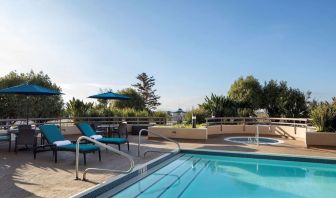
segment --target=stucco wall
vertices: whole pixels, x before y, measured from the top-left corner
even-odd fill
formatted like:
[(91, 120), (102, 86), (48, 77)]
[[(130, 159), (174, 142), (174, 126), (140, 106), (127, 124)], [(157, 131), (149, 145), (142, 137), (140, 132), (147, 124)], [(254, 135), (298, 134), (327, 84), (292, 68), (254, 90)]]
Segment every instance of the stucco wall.
[(336, 146), (336, 133), (320, 132), (307, 132), (306, 135), (306, 145), (309, 146)]
[[(278, 126), (272, 125), (270, 129), (268, 126), (259, 126), (259, 134), (262, 135), (280, 136), (292, 139), (300, 140), (304, 141), (306, 137), (305, 136), (306, 128), (301, 127), (283, 126)], [(208, 135), (223, 134), (250, 134), (255, 135), (257, 126), (255, 125), (221, 125), (214, 125), (208, 127)]]

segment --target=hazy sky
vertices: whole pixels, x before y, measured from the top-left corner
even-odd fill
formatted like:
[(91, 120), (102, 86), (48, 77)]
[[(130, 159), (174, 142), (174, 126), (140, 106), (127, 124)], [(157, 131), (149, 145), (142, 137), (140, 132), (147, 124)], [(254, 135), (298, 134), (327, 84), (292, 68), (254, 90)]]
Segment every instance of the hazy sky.
[(271, 79), (288, 81), (289, 85), (306, 91), (311, 90), (315, 99), (329, 99), (336, 94), (336, 1), (316, 0), (232, 0), (206, 1), (170, 0), (134, 1), (120, 0), (116, 1), (54, 0), (6, 0), (0, 0), (0, 77), (13, 70), (19, 72), (38, 71), (42, 70), (50, 76), (52, 80), (62, 87), (65, 100), (74, 97), (84, 99), (89, 95), (99, 92), (99, 88), (111, 88), (115, 90), (126, 88), (136, 82), (135, 77), (143, 71), (156, 77), (158, 94), (162, 96), (160, 110), (175, 110), (179, 107), (189, 109), (203, 101), (204, 96), (214, 93), (226, 95), (231, 83), (240, 76), (253, 75), (263, 82)]

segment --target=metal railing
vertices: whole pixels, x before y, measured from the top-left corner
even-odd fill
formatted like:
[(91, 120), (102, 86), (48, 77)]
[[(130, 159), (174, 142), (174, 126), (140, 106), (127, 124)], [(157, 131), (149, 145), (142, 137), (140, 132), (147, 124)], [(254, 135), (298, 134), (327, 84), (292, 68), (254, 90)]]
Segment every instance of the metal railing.
[(83, 178), (82, 180), (86, 181), (86, 176), (87, 172), (92, 171), (105, 171), (117, 173), (121, 173), (126, 174), (131, 172), (132, 170), (133, 172), (134, 166), (135, 164), (133, 159), (132, 156), (129, 155), (112, 147), (97, 141), (89, 137), (83, 136), (82, 136), (78, 138), (76, 144), (76, 168), (75, 166), (76, 174), (76, 179), (80, 179), (79, 176), (79, 146), (81, 141), (84, 140), (91, 142), (100, 147), (106, 148), (108, 150), (114, 152), (127, 158), (130, 162), (130, 167), (129, 169), (124, 171), (122, 170), (105, 169), (97, 168), (88, 168), (84, 170), (83, 174)]
[(266, 125), (273, 126), (271, 125), (278, 126), (289, 126), (294, 127), (295, 131), (297, 127), (301, 127), (306, 129), (306, 132), (314, 128), (312, 124), (312, 119), (306, 118), (268, 118), (248, 117), (215, 117), (211, 118), (207, 118), (206, 121), (206, 125), (207, 127), (215, 125), (220, 125), (222, 131), (223, 126), (228, 125), (243, 125), (243, 130), (245, 130), (245, 126), (248, 125)]
[(216, 125), (245, 125), (264, 124), (268, 124), (292, 126), (311, 126), (311, 119), (305, 118), (271, 118), (243, 117), (216, 117), (212, 118), (207, 118), (206, 121), (207, 126)]
[[(56, 124), (60, 126), (71, 126), (75, 124), (76, 122), (85, 121), (90, 123), (91, 124), (97, 124), (95, 125), (104, 124), (116, 125), (122, 122), (127, 122), (128, 124), (135, 125), (146, 125), (157, 124), (161, 125), (166, 124), (166, 118), (164, 117), (57, 117), (55, 118), (29, 118), (29, 124), (37, 125), (46, 124), (46, 123), (51, 124)], [(6, 129), (10, 127), (25, 124), (27, 123), (27, 118), (18, 118), (14, 119), (0, 119), (0, 129)]]
[[(141, 153), (140, 149), (141, 141), (141, 136), (143, 131), (148, 131), (146, 132), (151, 133), (160, 137), (168, 141), (175, 143), (177, 146), (177, 150), (174, 152), (180, 152), (181, 148), (179, 143), (176, 141), (160, 134), (153, 132), (150, 131), (146, 129), (141, 129), (139, 132), (138, 147), (138, 157), (140, 157), (140, 153)], [(161, 151), (147, 151), (144, 153), (144, 157), (145, 156), (147, 152), (163, 152)]]

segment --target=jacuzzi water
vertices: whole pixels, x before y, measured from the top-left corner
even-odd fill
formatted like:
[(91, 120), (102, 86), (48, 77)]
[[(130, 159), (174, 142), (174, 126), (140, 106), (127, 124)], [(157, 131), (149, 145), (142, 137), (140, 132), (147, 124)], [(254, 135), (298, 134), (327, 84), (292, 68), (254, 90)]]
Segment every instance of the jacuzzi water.
[(130, 198), (131, 197), (197, 197), (259, 197), (275, 198), (294, 197), (319, 197), (327, 198), (336, 197), (336, 165), (332, 164), (279, 160), (262, 159), (224, 156), (192, 154), (183, 154), (179, 158), (137, 182), (112, 197)]
[[(236, 137), (230, 137), (223, 139), (226, 141), (237, 143), (246, 144), (257, 144), (257, 138), (254, 136), (238, 136)], [(259, 137), (259, 144), (279, 144), (284, 142), (281, 140), (275, 139), (273, 138)]]

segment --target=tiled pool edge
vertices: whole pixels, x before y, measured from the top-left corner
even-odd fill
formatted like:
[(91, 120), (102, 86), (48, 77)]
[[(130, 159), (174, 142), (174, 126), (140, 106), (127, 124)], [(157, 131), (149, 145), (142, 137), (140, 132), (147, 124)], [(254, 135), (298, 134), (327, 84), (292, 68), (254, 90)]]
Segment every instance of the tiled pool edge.
[[(116, 187), (119, 187), (124, 184), (130, 180), (140, 176), (146, 177), (153, 169), (157, 169), (163, 166), (169, 162), (173, 159), (181, 154), (198, 154), (226, 156), (233, 157), (254, 158), (261, 159), (280, 160), (291, 161), (306, 162), (319, 163), (332, 164), (336, 164), (336, 158), (329, 158), (313, 156), (306, 157), (308, 156), (291, 155), (267, 153), (254, 153), (238, 152), (218, 151), (202, 149), (181, 149), (180, 153), (169, 153), (159, 157), (135, 168), (131, 173), (127, 174), (123, 174), (115, 177), (101, 184), (99, 184), (76, 195), (71, 197), (78, 198), (91, 198), (99, 196)], [(125, 188), (126, 187), (122, 187), (114, 192), (113, 195)]]
[(240, 152), (224, 151), (201, 149), (182, 149), (180, 153), (196, 154), (215, 155), (234, 157), (253, 158), (261, 159), (280, 160), (291, 161), (304, 162), (319, 163), (332, 164), (336, 164), (336, 158), (331, 158), (315, 156), (292, 155), (284, 154), (264, 153), (256, 153)]

